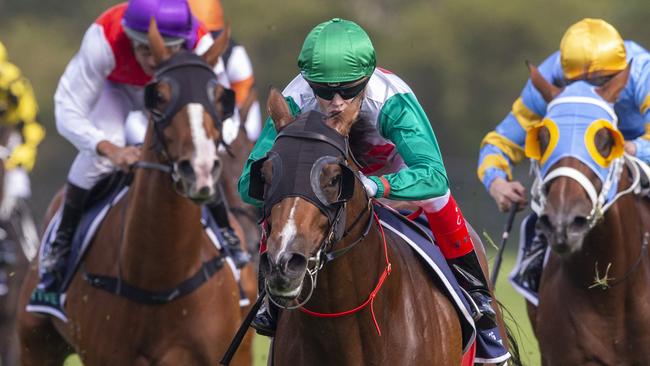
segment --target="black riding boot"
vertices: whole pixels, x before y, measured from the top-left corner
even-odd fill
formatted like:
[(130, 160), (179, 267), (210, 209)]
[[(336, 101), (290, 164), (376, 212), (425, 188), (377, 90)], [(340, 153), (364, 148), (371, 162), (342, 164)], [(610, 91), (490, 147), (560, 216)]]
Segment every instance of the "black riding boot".
[[(271, 304), (270, 305), (268, 297), (261, 305), (257, 312), (255, 317), (251, 323), (251, 327), (255, 329), (258, 334), (270, 337), (274, 337), (277, 326), (277, 308)], [(265, 285), (265, 278), (261, 271), (258, 272), (258, 285), (259, 293), (261, 293)]]
[(55, 282), (47, 286), (48, 290), (57, 291), (61, 283), (68, 256), (71, 250), (71, 243), (82, 215), (84, 207), (89, 190), (84, 189), (69, 183), (67, 185), (64, 204), (60, 222), (54, 241), (43, 251), (41, 261), (42, 268), (44, 272), (52, 275)]
[(496, 314), (491, 304), (493, 300), (488, 287), (487, 281), (482, 271), (476, 252), (472, 251), (464, 256), (452, 259), (448, 259), (451, 269), (460, 285), (464, 290), (468, 292), (473, 301), (476, 306), (472, 314), (478, 329), (491, 329), (496, 327)]
[(528, 246), (524, 248), (519, 272), (517, 272), (513, 278), (513, 281), (522, 287), (538, 293), (540, 281), (543, 269), (547, 248), (547, 244), (546, 240), (543, 236), (535, 235)]
[(225, 242), (224, 245), (226, 250), (233, 260), (237, 268), (243, 268), (250, 260), (250, 255), (242, 249), (239, 238), (236, 235), (228, 220), (228, 209), (222, 190), (221, 195), (221, 199), (217, 202), (212, 202), (208, 203), (208, 207), (212, 215), (220, 229)]

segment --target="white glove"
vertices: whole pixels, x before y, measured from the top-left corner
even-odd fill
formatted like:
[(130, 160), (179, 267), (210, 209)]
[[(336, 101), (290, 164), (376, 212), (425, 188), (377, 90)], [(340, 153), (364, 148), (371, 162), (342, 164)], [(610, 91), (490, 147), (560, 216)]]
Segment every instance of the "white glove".
[(377, 193), (378, 187), (376, 183), (372, 180), (365, 176), (363, 173), (359, 172), (360, 179), (362, 182), (367, 193), (370, 198), (375, 197), (376, 193)]

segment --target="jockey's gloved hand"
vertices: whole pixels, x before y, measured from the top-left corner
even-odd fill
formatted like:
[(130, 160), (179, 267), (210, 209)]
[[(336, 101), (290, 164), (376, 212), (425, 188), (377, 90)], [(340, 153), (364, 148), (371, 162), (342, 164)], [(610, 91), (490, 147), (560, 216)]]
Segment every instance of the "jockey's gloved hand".
[(372, 180), (365, 176), (363, 173), (359, 172), (359, 176), (369, 197), (375, 197), (376, 193), (377, 193), (378, 187), (376, 183)]
[(126, 172), (129, 172), (130, 166), (139, 161), (141, 152), (139, 148), (133, 146), (119, 147), (106, 140), (98, 142), (96, 150), (99, 154), (106, 157), (117, 167)]
[(507, 181), (502, 178), (495, 178), (489, 188), (489, 194), (493, 197), (501, 212), (507, 212), (513, 204), (517, 204), (519, 210), (524, 209), (527, 203), (525, 188), (519, 181)]

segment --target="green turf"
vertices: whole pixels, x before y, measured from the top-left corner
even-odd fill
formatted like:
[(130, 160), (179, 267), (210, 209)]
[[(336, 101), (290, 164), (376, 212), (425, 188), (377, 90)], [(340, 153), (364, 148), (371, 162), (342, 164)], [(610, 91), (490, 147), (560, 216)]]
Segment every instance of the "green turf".
[[(513, 317), (507, 320), (519, 343), (523, 364), (529, 366), (535, 366), (539, 365), (539, 354), (537, 344), (532, 332), (527, 316), (523, 298), (514, 291), (507, 281), (507, 275), (514, 263), (514, 255), (507, 252), (503, 259), (503, 264), (497, 285), (497, 297), (501, 301)], [(254, 366), (265, 366), (268, 352), (268, 347), (269, 343), (267, 338), (257, 336), (254, 341), (254, 347), (255, 353), (254, 362)], [(76, 356), (70, 358), (65, 364), (65, 366), (81, 366), (81, 364)]]

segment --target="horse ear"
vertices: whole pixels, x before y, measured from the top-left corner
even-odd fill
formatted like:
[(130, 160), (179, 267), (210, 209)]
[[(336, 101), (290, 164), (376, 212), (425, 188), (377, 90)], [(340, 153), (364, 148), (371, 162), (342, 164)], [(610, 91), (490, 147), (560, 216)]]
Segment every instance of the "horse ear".
[(214, 41), (210, 48), (203, 54), (203, 57), (206, 62), (213, 67), (218, 63), (219, 58), (227, 48), (229, 41), (230, 31), (230, 27), (227, 23), (224, 29)]
[(267, 101), (267, 108), (268, 112), (272, 119), (274, 123), (276, 131), (279, 131), (287, 125), (293, 122), (294, 118), (284, 97), (278, 89), (271, 87)]
[(149, 45), (155, 60), (156, 64), (159, 64), (166, 60), (171, 56), (168, 50), (165, 46), (163, 38), (159, 32), (155, 19), (152, 15), (150, 22), (148, 32), (148, 37)]
[(540, 93), (544, 99), (547, 103), (554, 99), (562, 90), (554, 85), (550, 83), (544, 78), (535, 65), (526, 60), (526, 64), (529, 70), (530, 76), (531, 81), (533, 85)]
[(605, 100), (610, 103), (614, 103), (617, 101), (620, 94), (627, 84), (629, 78), (631, 63), (631, 59), (626, 68), (600, 87), (596, 88), (596, 92)]
[(216, 83), (214, 90), (214, 100), (216, 104), (215, 107), (217, 114), (221, 121), (224, 121), (229, 118), (233, 116), (236, 104), (235, 101), (235, 94), (233, 90), (225, 88), (222, 84)]

